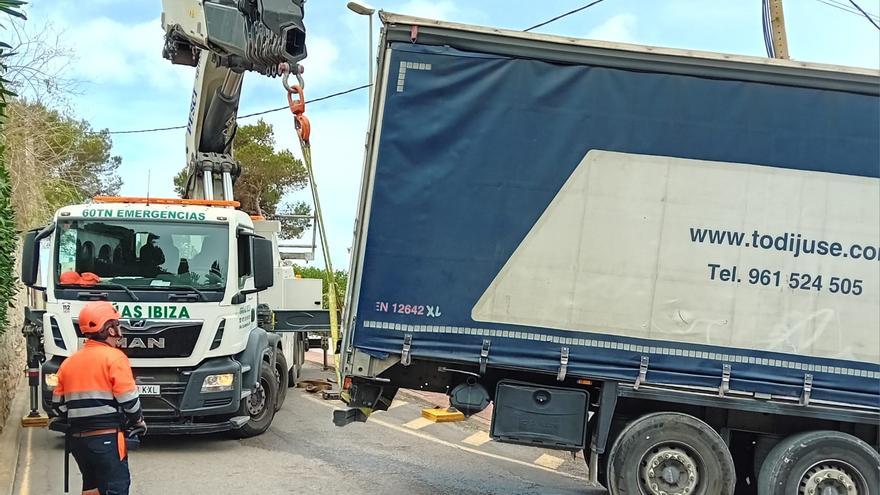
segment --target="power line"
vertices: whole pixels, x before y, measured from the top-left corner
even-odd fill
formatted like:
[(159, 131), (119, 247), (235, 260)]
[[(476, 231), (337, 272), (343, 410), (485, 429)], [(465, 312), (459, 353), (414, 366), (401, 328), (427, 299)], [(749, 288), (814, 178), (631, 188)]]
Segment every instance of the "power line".
[[(855, 15), (863, 15), (880, 30), (880, 26), (875, 21), (876, 16), (866, 12), (853, 0), (849, 0), (858, 11), (854, 10), (839, 0), (816, 0), (819, 2)], [(772, 32), (769, 15), (769, 7), (766, 0), (762, 0), (762, 7), (764, 11), (764, 27), (765, 47), (768, 53), (768, 57), (775, 57), (774, 50), (771, 38)], [(600, 3), (605, 0), (595, 0), (585, 5), (559, 15), (523, 30), (524, 32), (528, 32), (589, 8)], [(116, 135), (158, 132), (185, 129), (186, 125), (173, 126), (128, 130), (107, 131), (107, 134)], [(366, 84), (310, 100), (305, 103), (315, 103), (348, 94), (363, 89), (369, 88), (372, 84)], [(279, 107), (238, 116), (237, 120), (258, 116), (287, 109), (287, 105)]]
[[(161, 127), (142, 129), (129, 130), (109, 131), (106, 134), (115, 135), (145, 133), (184, 129), (188, 126), (185, 125), (179, 125), (175, 126)], [(341, 96), (360, 90), (368, 88), (372, 84), (367, 84), (347, 89), (342, 91), (306, 101), (307, 104), (311, 104)], [(237, 120), (258, 116), (287, 109), (289, 105), (284, 106), (238, 116)]]
[[(825, 5), (842, 11), (848, 13), (861, 17), (862, 13), (858, 10), (855, 9), (848, 4), (844, 4), (838, 0), (816, 0), (816, 1)], [(876, 15), (868, 13), (871, 18), (875, 20), (880, 20), (880, 18)]]
[(865, 11), (853, 0), (849, 0), (852, 5), (861, 12), (861, 14), (879, 30), (880, 30), (880, 24), (879, 24), (873, 20), (869, 14)]
[(584, 10), (602, 2), (603, 0), (596, 0), (583, 6), (552, 18), (548, 20), (525, 29), (522, 31), (528, 32), (535, 29), (546, 25), (568, 16), (573, 14)]
[[(861, 15), (861, 13), (864, 9), (853, 8), (850, 4), (842, 0), (826, 0), (838, 5), (839, 5), (848, 9), (853, 13), (857, 15)], [(880, 17), (876, 14), (868, 13), (872, 18), (876, 19), (880, 19)]]

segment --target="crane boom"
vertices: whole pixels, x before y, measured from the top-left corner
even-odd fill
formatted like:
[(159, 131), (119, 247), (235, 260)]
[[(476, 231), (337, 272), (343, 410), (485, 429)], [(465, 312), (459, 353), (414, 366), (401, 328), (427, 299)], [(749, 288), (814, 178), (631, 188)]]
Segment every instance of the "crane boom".
[(236, 130), (236, 118), (244, 73), (250, 71), (273, 77), (279, 74), (279, 64), (286, 63), (293, 68), (306, 56), (303, 0), (163, 0), (162, 25), (166, 35), (163, 56), (175, 64), (197, 66), (188, 122), (186, 140), (187, 179), (184, 198), (233, 200), (233, 185), (241, 170), (239, 163), (234, 159), (231, 146)]

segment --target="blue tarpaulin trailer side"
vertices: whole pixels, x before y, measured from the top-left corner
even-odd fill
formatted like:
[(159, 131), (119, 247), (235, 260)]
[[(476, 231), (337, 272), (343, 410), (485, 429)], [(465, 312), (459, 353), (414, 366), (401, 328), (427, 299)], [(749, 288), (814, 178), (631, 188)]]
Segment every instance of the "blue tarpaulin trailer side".
[[(532, 370), (556, 375), (563, 347), (568, 349), (567, 373), (573, 376), (635, 381), (647, 357), (647, 382), (684, 386), (719, 387), (726, 363), (732, 390), (795, 397), (802, 395), (805, 375), (812, 375), (813, 399), (871, 407), (880, 406), (880, 366), (877, 362), (770, 351), (700, 342), (634, 338), (594, 323), (577, 332), (537, 324), (523, 325), (474, 320), (474, 308), (591, 150), (692, 160), (695, 167), (708, 162), (866, 178), (868, 190), (878, 191), (880, 120), (876, 87), (833, 89), (797, 85), (797, 77), (778, 83), (738, 80), (734, 71), (721, 78), (662, 71), (603, 66), (601, 58), (590, 64), (563, 64), (538, 58), (463, 51), (452, 46), (424, 44), (418, 39), (413, 43), (393, 42), (388, 46), (376, 159), (369, 172), (372, 177), (364, 248), (359, 261), (352, 345), (374, 355), (400, 354), (406, 334), (411, 336), (411, 356), (445, 362), (478, 363), (485, 340), (490, 342), (488, 362), (494, 366)], [(878, 261), (850, 260), (874, 293), (851, 296), (876, 304)], [(834, 329), (834, 336), (818, 334), (814, 337), (841, 340), (835, 346), (864, 342), (863, 333), (878, 332), (876, 327)], [(538, 263), (530, 266), (533, 292), (548, 291), (556, 278)], [(775, 201), (776, 208), (804, 209), (809, 197)], [(642, 242), (649, 251), (651, 239), (621, 239), (602, 231), (602, 243)], [(773, 226), (784, 232), (801, 227), (797, 223)], [(552, 250), (542, 253), (548, 260), (560, 254)], [(777, 292), (798, 291), (782, 283)], [(866, 238), (867, 246), (880, 245), (877, 238)], [(845, 309), (871, 311), (862, 305)], [(579, 305), (575, 298), (566, 307)]]

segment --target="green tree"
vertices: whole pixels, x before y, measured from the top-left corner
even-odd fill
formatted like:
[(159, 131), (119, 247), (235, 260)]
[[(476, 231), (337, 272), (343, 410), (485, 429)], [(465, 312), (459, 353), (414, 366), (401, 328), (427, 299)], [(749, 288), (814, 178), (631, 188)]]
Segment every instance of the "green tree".
[[(254, 215), (269, 217), (277, 215), (311, 215), (311, 207), (303, 202), (289, 203), (283, 201), (284, 196), (289, 193), (304, 188), (308, 182), (307, 172), (301, 161), (295, 158), (289, 150), (276, 150), (273, 126), (261, 119), (255, 124), (243, 125), (238, 127), (233, 143), (234, 156), (242, 165), (242, 173), (235, 183), (235, 199), (241, 203), (242, 210)], [(305, 229), (312, 225), (310, 221), (302, 219), (282, 219), (282, 237), (289, 238), (299, 237)], [(174, 180), (176, 194), (184, 196), (187, 175), (187, 169), (179, 171)]]
[[(323, 304), (324, 309), (328, 309), (328, 279), (326, 270), (322, 268), (308, 266), (310, 267), (294, 266), (294, 272), (303, 278), (316, 279), (320, 279), (324, 282), (322, 284)], [(334, 277), (338, 292), (339, 297), (337, 302), (341, 305), (345, 297), (348, 279), (348, 272), (341, 270), (337, 270)]]
[[(0, 140), (0, 335), (4, 334), (8, 324), (8, 310), (11, 306), (17, 291), (14, 266), (17, 241), (15, 226), (15, 212), (11, 201), (12, 185), (6, 157), (6, 143)], [(6, 61), (10, 54), (11, 45), (0, 41), (0, 126), (6, 125), (7, 98), (17, 96), (12, 92), (8, 90), (9, 81), (5, 79), (7, 67)], [(24, 15), (19, 9), (24, 2), (13, 0), (0, 0), (0, 11), (10, 16), (25, 19)]]
[(117, 172), (122, 158), (112, 155), (112, 142), (107, 130), (95, 132), (88, 123), (48, 108), (44, 104), (17, 99), (8, 104), (8, 119), (3, 133), (7, 148), (7, 157), (11, 175), (15, 182), (12, 200), (20, 215), (18, 226), (22, 229), (33, 227), (46, 221), (56, 209), (65, 205), (79, 203), (97, 195), (117, 195), (121, 184), (121, 179)]

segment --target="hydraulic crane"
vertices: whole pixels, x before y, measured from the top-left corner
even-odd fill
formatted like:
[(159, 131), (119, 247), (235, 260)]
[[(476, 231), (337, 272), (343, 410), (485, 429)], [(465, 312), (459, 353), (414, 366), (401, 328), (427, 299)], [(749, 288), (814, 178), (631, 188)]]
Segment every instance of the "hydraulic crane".
[(233, 184), (242, 169), (233, 156), (231, 146), (236, 130), (236, 119), (244, 71), (251, 71), (272, 77), (280, 75), (282, 63), (297, 75), (299, 70), (297, 63), (306, 56), (303, 0), (163, 0), (162, 26), (166, 33), (163, 56), (173, 63), (197, 67), (186, 134), (186, 154), (188, 174), (184, 197), (189, 199), (230, 200), (234, 199)]

